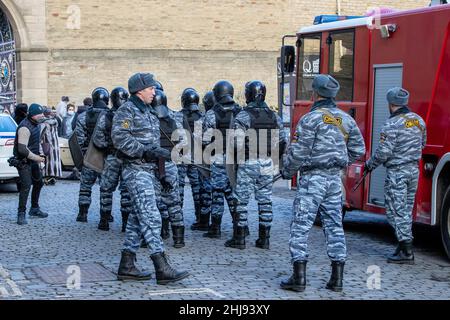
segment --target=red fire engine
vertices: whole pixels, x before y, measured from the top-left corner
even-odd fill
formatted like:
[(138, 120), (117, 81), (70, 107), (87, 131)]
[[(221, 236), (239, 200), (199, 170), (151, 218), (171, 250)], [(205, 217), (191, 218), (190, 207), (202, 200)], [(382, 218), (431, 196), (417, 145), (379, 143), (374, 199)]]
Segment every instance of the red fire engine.
[(365, 139), (367, 150), (365, 157), (348, 168), (344, 182), (346, 197), (344, 207), (348, 210), (357, 209), (384, 215), (384, 182), (386, 171), (384, 167), (377, 168), (356, 191), (351, 190), (362, 176), (365, 161), (373, 154), (378, 145), (381, 127), (389, 116), (386, 94), (391, 87), (402, 86), (411, 93), (409, 107), (426, 121), (428, 132), (428, 140), (421, 159), (419, 184), (413, 214), (414, 222), (440, 227), (445, 250), (450, 258), (450, 5), (440, 5), (414, 10), (393, 12), (385, 11), (374, 16), (354, 17), (321, 16), (316, 18), (314, 25), (302, 28), (296, 35), (296, 47), (283, 45), (281, 52), (281, 68), (284, 75), (295, 71), (296, 87), (290, 113), (292, 135), (299, 120), (311, 108), (312, 84), (313, 77), (320, 73), (331, 74), (341, 83), (341, 90), (336, 100), (339, 107), (354, 117)]

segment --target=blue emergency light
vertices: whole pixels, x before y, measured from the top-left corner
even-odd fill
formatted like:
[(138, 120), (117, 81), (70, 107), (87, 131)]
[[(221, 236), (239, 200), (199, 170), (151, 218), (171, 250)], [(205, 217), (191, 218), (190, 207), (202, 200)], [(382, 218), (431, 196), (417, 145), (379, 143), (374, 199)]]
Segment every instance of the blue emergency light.
[(338, 21), (352, 19), (361, 18), (364, 16), (351, 16), (331, 15), (319, 15), (321, 16), (316, 16), (314, 20), (314, 25), (316, 25), (326, 23), (334, 22)]

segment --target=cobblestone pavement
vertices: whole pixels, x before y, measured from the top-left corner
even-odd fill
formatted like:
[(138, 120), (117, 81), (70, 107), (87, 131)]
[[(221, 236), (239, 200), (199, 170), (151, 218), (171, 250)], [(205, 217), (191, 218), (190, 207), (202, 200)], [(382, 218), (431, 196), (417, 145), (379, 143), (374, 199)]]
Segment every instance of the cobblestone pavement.
[[(314, 227), (310, 236), (310, 261), (308, 265), (308, 288), (303, 294), (280, 290), (279, 282), (292, 274), (288, 246), (289, 230), (294, 192), (288, 190), (286, 182), (280, 182), (275, 186), (274, 207), (275, 214), (270, 250), (263, 250), (253, 247), (257, 236), (258, 222), (255, 203), (251, 202), (250, 217), (250, 236), (247, 240), (247, 248), (243, 251), (224, 247), (224, 241), (231, 236), (231, 217), (225, 212), (222, 239), (209, 239), (202, 237), (202, 232), (194, 232), (186, 227), (186, 248), (173, 249), (171, 239), (166, 241), (167, 251), (174, 266), (190, 270), (191, 276), (181, 282), (167, 286), (157, 286), (154, 279), (143, 282), (123, 282), (115, 280), (114, 274), (118, 267), (123, 238), (120, 228), (121, 221), (118, 204), (118, 192), (114, 199), (114, 222), (109, 233), (97, 230), (99, 215), (99, 197), (98, 184), (94, 189), (88, 224), (75, 223), (79, 184), (75, 181), (59, 180), (56, 186), (44, 186), (41, 207), (50, 214), (47, 219), (30, 219), (27, 226), (16, 225), (16, 210), (18, 195), (8, 186), (0, 186), (0, 299), (243, 299), (435, 299), (450, 299), (450, 264), (443, 252), (437, 232), (429, 228), (416, 228), (416, 266), (389, 265), (384, 257), (394, 249), (394, 238), (384, 218), (360, 212), (348, 212), (345, 224), (349, 257), (345, 271), (344, 293), (333, 293), (324, 288), (330, 274), (330, 264), (326, 254), (323, 234), (320, 227)], [(193, 223), (194, 218), (192, 198), (188, 191), (185, 204), (185, 219), (187, 227)], [(140, 267), (153, 271), (153, 266), (146, 250), (140, 249), (137, 262)], [(76, 275), (81, 269), (81, 284), (77, 286)]]

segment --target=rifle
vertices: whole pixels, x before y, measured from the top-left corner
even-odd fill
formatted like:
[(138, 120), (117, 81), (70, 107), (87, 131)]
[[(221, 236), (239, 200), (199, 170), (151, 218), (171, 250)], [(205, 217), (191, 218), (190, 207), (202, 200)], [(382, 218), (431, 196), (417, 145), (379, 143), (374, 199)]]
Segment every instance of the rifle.
[[(191, 161), (188, 165), (191, 165), (197, 168), (201, 174), (205, 177), (209, 177), (210, 176), (212, 171), (208, 168), (201, 165), (196, 164)], [(176, 146), (175, 144), (164, 130), (160, 128), (160, 132), (169, 140), (173, 147), (177, 147)]]

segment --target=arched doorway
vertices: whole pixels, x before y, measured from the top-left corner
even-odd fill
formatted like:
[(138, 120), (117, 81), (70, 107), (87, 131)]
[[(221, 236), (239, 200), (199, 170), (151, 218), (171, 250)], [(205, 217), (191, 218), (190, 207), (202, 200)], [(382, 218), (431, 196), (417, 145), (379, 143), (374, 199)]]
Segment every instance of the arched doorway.
[(17, 100), (16, 89), (16, 50), (14, 36), (12, 28), (6, 15), (0, 8), (0, 109), (7, 109), (12, 113)]

